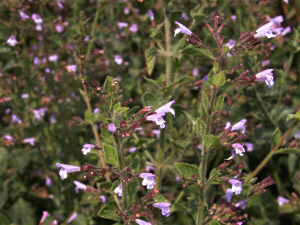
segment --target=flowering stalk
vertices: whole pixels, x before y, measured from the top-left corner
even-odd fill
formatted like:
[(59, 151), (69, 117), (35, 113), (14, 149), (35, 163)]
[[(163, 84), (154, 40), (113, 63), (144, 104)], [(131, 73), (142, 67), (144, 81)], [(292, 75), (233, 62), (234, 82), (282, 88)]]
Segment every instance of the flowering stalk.
[(125, 164), (124, 157), (122, 151), (120, 139), (120, 137), (115, 132), (114, 137), (117, 150), (117, 153), (119, 165), (120, 171), (123, 175), (122, 177), (121, 175), (122, 193), (122, 199), (123, 209), (125, 212), (128, 208), (128, 202), (127, 185), (126, 176), (126, 172), (124, 172)]
[(167, 84), (171, 82), (172, 64), (171, 44), (171, 39), (170, 22), (170, 13), (169, 11), (167, 16), (166, 8), (165, 10), (164, 8), (165, 26), (165, 33), (166, 51), (166, 55), (165, 53), (166, 59), (166, 82)]
[(269, 153), (259, 165), (247, 178), (245, 181), (245, 183), (247, 183), (251, 181), (259, 172), (267, 163), (272, 157), (276, 152), (278, 149), (286, 139), (287, 137), (293, 130), (298, 124), (299, 122), (297, 119), (292, 125), (282, 136), (276, 145)]
[[(206, 187), (205, 182), (206, 174), (208, 159), (208, 152), (206, 148), (206, 144), (203, 137), (202, 144), (203, 147), (201, 157), (201, 162), (199, 166), (200, 178), (200, 190), (198, 207), (197, 224), (197, 225), (201, 225), (203, 223), (204, 217), (204, 207)], [(216, 97), (218, 89), (214, 87), (213, 92), (210, 101), (206, 123), (206, 130), (205, 134), (210, 134), (211, 128), (211, 124), (213, 115), (213, 111), (216, 99)]]

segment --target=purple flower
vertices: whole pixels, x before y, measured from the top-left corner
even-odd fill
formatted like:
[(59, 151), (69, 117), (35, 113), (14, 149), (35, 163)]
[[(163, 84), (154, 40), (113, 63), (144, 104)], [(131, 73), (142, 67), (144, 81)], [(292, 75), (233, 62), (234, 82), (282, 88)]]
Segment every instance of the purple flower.
[(270, 19), (270, 21), (271, 21), (276, 24), (280, 25), (284, 20), (283, 16), (281, 15), (275, 17)]
[(289, 203), (289, 200), (283, 197), (279, 196), (277, 199), (278, 205), (281, 206), (285, 203)]
[(64, 30), (64, 26), (63, 26), (59, 24), (58, 23), (55, 27), (55, 28), (58, 33), (62, 33)]
[(76, 187), (75, 186), (75, 191), (77, 194), (79, 190), (87, 191), (86, 190), (86, 185), (78, 181), (74, 181), (73, 183), (74, 183)]
[(295, 134), (294, 137), (296, 139), (300, 139), (300, 132), (299, 132)]
[(231, 49), (234, 47), (235, 43), (236, 42), (232, 39), (228, 40), (230, 41), (224, 46), (228, 46), (230, 50)]
[(42, 224), (43, 224), (43, 223), (49, 215), (50, 214), (46, 211), (43, 211), (43, 214), (41, 219), (39, 223)]
[(34, 146), (35, 142), (35, 138), (33, 136), (32, 138), (28, 138), (23, 140), (23, 143), (27, 143), (31, 145), (32, 146)]
[(35, 65), (40, 65), (41, 61), (41, 60), (38, 59), (40, 58), (35, 57), (33, 62), (34, 62)]
[(42, 31), (42, 25), (41, 24), (37, 24), (35, 28), (37, 31)]
[(183, 19), (187, 21), (189, 19), (186, 13), (183, 12), (181, 16)]
[(10, 135), (6, 135), (5, 134), (4, 139), (12, 141), (13, 140), (15, 139)]
[(138, 30), (138, 25), (136, 24), (132, 24), (129, 29), (132, 33), (136, 33)]
[(21, 10), (18, 11), (22, 19), (25, 20), (29, 19), (29, 16), (26, 14)]
[(5, 109), (5, 113), (6, 115), (10, 113), (11, 109), (10, 108), (6, 108), (8, 109)]
[(290, 26), (287, 27), (282, 31), (281, 35), (284, 36), (289, 33), (291, 33), (291, 31), (292, 31)]
[(49, 61), (54, 62), (56, 62), (58, 58), (58, 55), (54, 54), (55, 55), (51, 55), (48, 57)]
[(234, 153), (237, 154), (241, 156), (244, 156), (245, 150), (241, 144), (239, 143), (234, 143), (236, 144), (232, 144), (232, 147), (235, 149), (232, 149), (236, 152)]
[(132, 147), (130, 148), (129, 149), (130, 154), (131, 153), (135, 151), (136, 151), (137, 147)]
[(113, 133), (114, 132), (116, 131), (116, 128), (114, 124), (112, 123), (108, 125), (108, 130)]
[(229, 181), (230, 185), (231, 183), (232, 185), (231, 191), (237, 195), (238, 195), (242, 192), (242, 188), (241, 183), (239, 180), (235, 179), (229, 179), (228, 183)]
[(77, 215), (77, 212), (74, 212), (67, 221), (67, 223), (71, 223), (72, 221), (76, 219)]
[(17, 38), (13, 35), (11, 35), (6, 42), (8, 43), (6, 44), (8, 44), (12, 47), (13, 47), (19, 42), (15, 39)]
[(136, 219), (135, 222), (139, 225), (153, 225), (151, 223), (138, 219)]
[(152, 11), (153, 10), (148, 10), (148, 14), (151, 20), (154, 20), (154, 15)]
[(245, 142), (246, 147), (248, 152), (252, 152), (254, 149), (254, 144), (252, 143)]
[(51, 179), (47, 176), (45, 182), (46, 186), (49, 187), (50, 187), (52, 183)]
[(149, 172), (151, 170), (155, 171), (155, 168), (153, 166), (147, 165), (146, 167), (146, 171)]
[(227, 189), (225, 196), (224, 196), (228, 203), (229, 202), (230, 202), (232, 198), (233, 193), (232, 190), (233, 189)]
[[(246, 122), (246, 119), (242, 119), (242, 120), (232, 126), (231, 131), (240, 130), (242, 134), (244, 134), (246, 129), (245, 128), (244, 126)], [(227, 123), (226, 126), (227, 128)]]
[(71, 165), (65, 164), (56, 163), (56, 166), (61, 168), (59, 172), (59, 174), (62, 180), (65, 180), (63, 179), (67, 178), (67, 174), (69, 173), (82, 171), (81, 170), (81, 168), (80, 167)]
[(159, 203), (153, 203), (153, 207), (158, 208), (162, 211), (162, 215), (168, 217), (170, 214), (170, 208), (171, 204), (166, 202), (161, 202)]
[(117, 65), (121, 65), (123, 63), (123, 59), (121, 55), (115, 55), (114, 58), (114, 60)]
[(54, 220), (52, 223), (52, 225), (57, 225), (58, 224), (57, 220)]
[(12, 121), (13, 123), (17, 123), (21, 124), (22, 122), (18, 117), (17, 115), (13, 114), (12, 115)]
[(231, 18), (232, 20), (236, 21), (237, 17), (236, 15), (232, 15)]
[(115, 193), (120, 197), (122, 197), (122, 184), (120, 184), (114, 189), (114, 193)]
[(246, 208), (247, 204), (247, 200), (248, 202), (247, 198), (246, 200), (242, 200), (235, 204), (235, 207), (239, 207), (244, 210)]
[(284, 1), (287, 5), (289, 2), (289, 0), (284, 0)]
[(41, 108), (37, 110), (33, 110), (34, 115), (36, 118), (36, 119), (40, 121), (45, 114), (45, 113), (47, 110), (47, 108)]
[(256, 74), (255, 77), (256, 77), (255, 81), (261, 82), (265, 82), (269, 87), (269, 88), (274, 85), (273, 76), (273, 69), (267, 69), (261, 72)]
[(95, 108), (93, 111), (93, 115), (94, 113), (95, 115), (99, 112), (99, 108)]
[(271, 38), (276, 36), (274, 33), (273, 35), (274, 23), (271, 21), (266, 24), (262, 26), (258, 29), (256, 30), (256, 34), (254, 36), (255, 38), (262, 37), (266, 37)]
[(175, 100), (173, 100), (162, 106), (156, 110), (155, 109), (155, 114), (151, 115), (146, 117), (146, 119), (152, 121), (156, 123), (156, 125), (159, 125), (161, 129), (165, 128), (165, 122), (166, 122), (163, 118), (164, 115), (169, 112), (175, 116), (175, 112), (173, 108), (171, 108), (171, 106), (174, 102), (175, 104)]
[(104, 203), (106, 202), (106, 197), (103, 195), (99, 196), (99, 197), (103, 204)]
[(31, 18), (32, 18), (35, 24), (42, 24), (43, 22), (42, 18), (37, 14), (32, 14)]
[(142, 184), (143, 186), (147, 186), (147, 189), (153, 189), (154, 185), (156, 185), (155, 178), (154, 180), (155, 175), (151, 173), (142, 173), (138, 176), (143, 179)]
[(124, 14), (128, 15), (130, 13), (130, 9), (127, 7), (125, 7), (123, 11), (124, 13)]
[(49, 119), (50, 120), (50, 124), (51, 122), (52, 124), (56, 122), (56, 118), (54, 114), (52, 114)]
[(199, 72), (199, 69), (195, 67), (194, 69), (193, 67), (193, 73), (192, 73), (195, 78), (198, 74)]
[(158, 139), (160, 136), (161, 131), (158, 129), (153, 129), (152, 132)]
[(181, 33), (186, 34), (190, 36), (192, 33), (192, 31), (191, 31), (186, 27), (180, 23), (176, 21), (175, 20), (175, 24), (176, 24), (180, 27), (176, 28), (174, 35), (174, 38), (177, 34)]
[(267, 59), (267, 60), (262, 61), (262, 66), (266, 66), (270, 65), (270, 60)]
[(25, 99), (29, 97), (29, 94), (27, 93), (23, 93), (21, 96), (22, 99)]
[(128, 27), (128, 23), (124, 22), (118, 22), (118, 24), (117, 24), (119, 29), (121, 29), (125, 27)]
[(91, 149), (94, 149), (95, 147), (95, 145), (91, 144), (84, 144), (82, 150), (81, 150), (83, 154), (83, 155), (87, 155), (87, 153), (89, 153)]

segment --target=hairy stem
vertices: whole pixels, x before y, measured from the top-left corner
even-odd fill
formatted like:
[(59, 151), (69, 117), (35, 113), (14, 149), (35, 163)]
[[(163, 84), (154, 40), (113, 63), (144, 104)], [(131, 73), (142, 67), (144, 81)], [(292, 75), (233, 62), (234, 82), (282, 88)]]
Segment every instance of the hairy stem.
[(157, 186), (156, 186), (159, 191), (161, 187), (161, 185), (162, 169), (163, 156), (164, 150), (165, 140), (166, 128), (165, 128), (161, 130), (159, 146), (158, 156), (157, 165), (157, 173), (156, 182)]
[(166, 82), (167, 84), (171, 82), (172, 64), (171, 44), (171, 39), (170, 22), (170, 12), (166, 12), (166, 9), (164, 9), (165, 25), (165, 35), (166, 53)]
[(267, 163), (269, 161), (286, 139), (287, 137), (293, 130), (298, 124), (299, 122), (297, 119), (292, 125), (282, 136), (278, 142), (272, 150), (271, 148), (271, 150), (265, 158), (253, 172), (247, 178), (245, 182), (246, 183), (250, 182), (260, 171)]
[[(199, 197), (198, 210), (197, 221), (197, 225), (201, 225), (203, 223), (204, 217), (204, 207), (206, 188), (205, 183), (207, 166), (208, 160), (208, 149), (206, 149), (206, 145), (205, 140), (203, 137), (202, 144), (202, 151), (201, 162), (199, 167), (200, 177), (200, 190)], [(217, 94), (218, 89), (214, 87), (213, 92), (210, 101), (207, 118), (206, 123), (206, 134), (210, 134), (211, 129), (211, 125), (213, 116), (213, 112)]]
[(127, 179), (126, 173), (124, 170), (125, 166), (125, 162), (121, 146), (120, 137), (116, 134), (114, 134), (115, 144), (116, 144), (118, 160), (119, 164), (120, 171), (122, 175), (121, 177), (122, 189), (122, 201), (123, 209), (125, 212), (128, 208), (128, 199), (127, 186), (126, 177)]

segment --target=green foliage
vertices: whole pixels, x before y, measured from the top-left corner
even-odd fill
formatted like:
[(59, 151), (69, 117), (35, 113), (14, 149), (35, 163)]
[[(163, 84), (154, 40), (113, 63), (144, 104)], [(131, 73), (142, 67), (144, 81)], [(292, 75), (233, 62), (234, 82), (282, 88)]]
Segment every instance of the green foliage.
[(119, 164), (118, 163), (117, 149), (116, 149), (113, 147), (109, 145), (104, 143), (103, 145), (103, 149), (105, 154), (105, 158), (107, 163), (115, 166)]

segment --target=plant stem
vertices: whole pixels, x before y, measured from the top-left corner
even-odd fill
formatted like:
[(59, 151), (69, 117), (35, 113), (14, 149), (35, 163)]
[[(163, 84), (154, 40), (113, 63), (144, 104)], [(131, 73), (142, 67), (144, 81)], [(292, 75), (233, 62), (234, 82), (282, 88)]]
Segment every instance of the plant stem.
[(299, 121), (296, 120), (292, 125), (282, 136), (278, 142), (272, 150), (271, 148), (271, 150), (265, 158), (253, 172), (247, 178), (245, 182), (246, 183), (250, 182), (260, 171), (267, 163), (276, 152), (278, 149), (282, 144), (290, 133), (292, 132), (294, 128), (298, 125)]
[(90, 37), (91, 39), (88, 44), (86, 53), (85, 58), (88, 59), (88, 56), (89, 58), (91, 51), (93, 43), (94, 45), (95, 36), (94, 38), (97, 23), (100, 13), (101, 5), (102, 1), (99, 0), (97, 4), (96, 14), (95, 15), (92, 26), (90, 34)]
[(157, 165), (157, 171), (156, 184), (157, 190), (160, 190), (161, 188), (161, 184), (162, 170), (163, 170), (162, 166), (164, 149), (165, 142), (166, 128), (165, 128), (161, 130), (159, 146), (158, 156)]
[(164, 9), (165, 25), (165, 35), (166, 53), (166, 84), (170, 83), (171, 82), (172, 64), (171, 44), (171, 39), (170, 22), (170, 12), (166, 12), (166, 9)]
[[(204, 207), (206, 188), (205, 183), (207, 166), (208, 160), (208, 149), (206, 149), (206, 145), (205, 140), (203, 137), (202, 144), (202, 151), (201, 162), (199, 167), (200, 177), (200, 190), (199, 197), (197, 221), (196, 225), (200, 225), (203, 223), (204, 217)], [(210, 134), (213, 115), (213, 111), (216, 99), (216, 97), (218, 89), (214, 87), (213, 92), (210, 101), (208, 113), (206, 121), (206, 135)]]
[(128, 199), (127, 186), (126, 177), (127, 179), (126, 172), (124, 172), (125, 164), (124, 156), (123, 155), (121, 146), (120, 137), (116, 134), (114, 134), (115, 144), (116, 144), (118, 160), (119, 164), (120, 171), (122, 175), (121, 174), (122, 192), (122, 199), (123, 209), (125, 212), (128, 208)]

